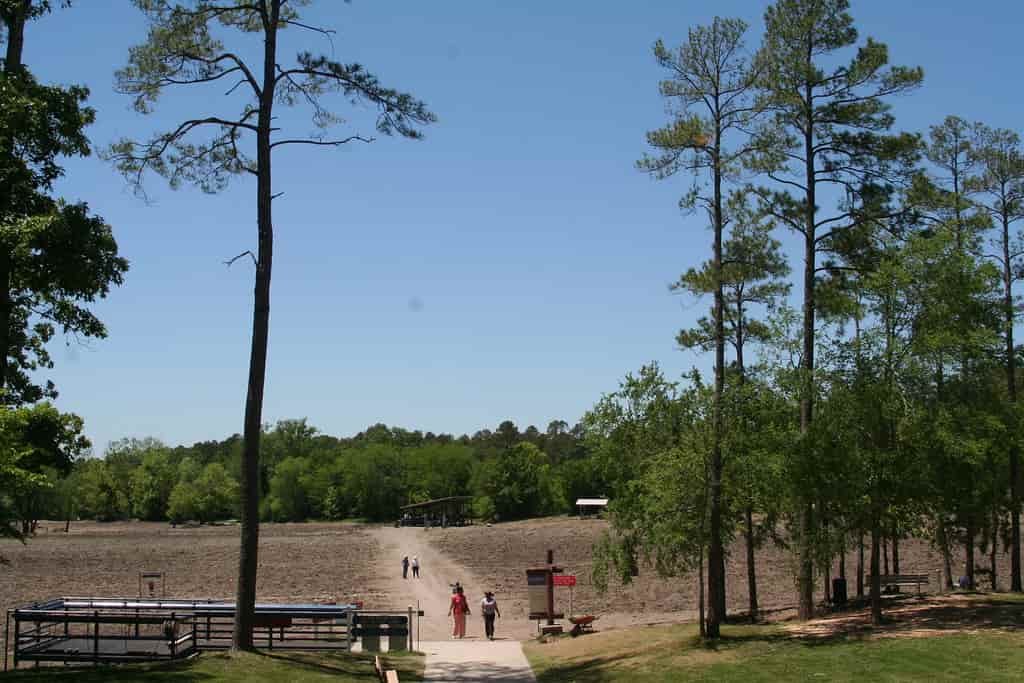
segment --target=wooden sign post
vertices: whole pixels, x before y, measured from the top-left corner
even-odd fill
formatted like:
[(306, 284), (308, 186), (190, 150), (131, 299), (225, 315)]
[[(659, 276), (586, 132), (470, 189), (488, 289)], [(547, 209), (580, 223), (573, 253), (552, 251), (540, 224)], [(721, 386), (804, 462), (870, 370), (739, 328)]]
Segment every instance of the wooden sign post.
[(555, 586), (562, 586), (570, 588), (570, 613), (569, 611), (570, 619), (573, 615), (573, 589), (576, 584), (576, 575), (557, 575), (553, 577), (553, 582)]
[(562, 627), (555, 624), (555, 620), (563, 618), (565, 614), (555, 613), (554, 598), (555, 574), (561, 573), (563, 568), (554, 564), (553, 550), (548, 549), (547, 554), (547, 562), (545, 566), (526, 570), (527, 576), (530, 604), (529, 618), (539, 620), (546, 619), (548, 625), (541, 630), (545, 633), (562, 633)]

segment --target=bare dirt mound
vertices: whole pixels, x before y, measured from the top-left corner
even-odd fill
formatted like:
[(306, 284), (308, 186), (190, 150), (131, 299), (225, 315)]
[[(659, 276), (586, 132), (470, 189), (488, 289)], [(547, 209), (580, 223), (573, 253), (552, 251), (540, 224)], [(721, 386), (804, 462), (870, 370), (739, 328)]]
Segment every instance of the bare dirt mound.
[[(63, 534), (63, 523), (43, 523), (37, 536), (24, 545), (14, 542), (4, 543), (3, 554), (10, 562), (0, 566), (0, 608), (5, 610), (54, 596), (137, 596), (139, 571), (153, 570), (166, 572), (168, 597), (234, 599), (239, 547), (239, 528), (235, 526), (173, 528), (163, 523), (111, 523), (73, 522), (70, 534)], [(371, 602), (380, 601), (383, 593), (375, 568), (379, 547), (366, 528), (358, 525), (309, 523), (305, 524), (261, 524), (257, 596), (260, 601), (348, 601), (357, 598)]]

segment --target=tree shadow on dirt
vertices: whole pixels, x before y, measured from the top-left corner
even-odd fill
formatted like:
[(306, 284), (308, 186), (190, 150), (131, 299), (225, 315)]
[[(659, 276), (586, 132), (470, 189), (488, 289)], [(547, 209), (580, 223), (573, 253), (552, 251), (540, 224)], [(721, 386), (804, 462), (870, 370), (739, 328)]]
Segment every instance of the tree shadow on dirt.
[(1024, 628), (1024, 603), (1016, 600), (978, 593), (963, 593), (949, 596), (929, 596), (922, 598), (911, 596), (902, 596), (886, 599), (883, 606), (883, 624), (876, 626), (871, 624), (870, 609), (865, 609), (828, 616), (803, 624), (792, 624), (787, 630), (790, 636), (809, 643), (872, 637), (900, 636), (913, 637), (992, 630), (1013, 631)]

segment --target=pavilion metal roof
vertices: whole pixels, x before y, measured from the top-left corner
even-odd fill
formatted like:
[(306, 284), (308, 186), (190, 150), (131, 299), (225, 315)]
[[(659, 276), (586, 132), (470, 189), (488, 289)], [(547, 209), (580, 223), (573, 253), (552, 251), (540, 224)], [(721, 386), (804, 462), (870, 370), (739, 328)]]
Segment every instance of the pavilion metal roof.
[(410, 510), (436, 506), (448, 503), (465, 502), (472, 501), (474, 496), (450, 496), (421, 502), (400, 507), (401, 510)]

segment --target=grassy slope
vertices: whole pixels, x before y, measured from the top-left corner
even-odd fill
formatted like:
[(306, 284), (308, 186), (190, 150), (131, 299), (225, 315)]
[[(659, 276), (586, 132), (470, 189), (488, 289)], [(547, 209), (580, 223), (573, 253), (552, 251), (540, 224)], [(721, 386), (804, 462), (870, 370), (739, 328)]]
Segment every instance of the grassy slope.
[[(85, 683), (115, 681), (143, 681), (161, 683), (212, 682), (331, 681), (338, 683), (376, 683), (372, 656), (313, 653), (267, 653), (231, 655), (220, 653), (202, 655), (187, 662), (158, 666), (132, 665), (91, 668), (45, 668), (0, 674), (0, 681), (71, 681)], [(386, 666), (397, 669), (402, 682), (422, 680), (423, 658), (416, 655), (386, 656)]]
[(736, 681), (747, 683), (787, 680), (868, 681), (1001, 681), (1024, 680), (1024, 635), (1002, 631), (913, 638), (841, 638), (811, 641), (794, 639), (775, 627), (726, 626), (723, 630), (724, 639), (714, 650), (700, 646), (694, 626), (680, 626), (635, 628), (527, 645), (526, 651), (540, 683), (608, 683), (625, 682), (648, 683), (693, 680)]

